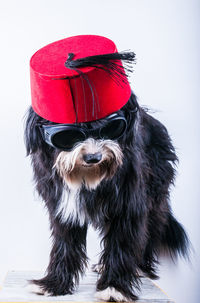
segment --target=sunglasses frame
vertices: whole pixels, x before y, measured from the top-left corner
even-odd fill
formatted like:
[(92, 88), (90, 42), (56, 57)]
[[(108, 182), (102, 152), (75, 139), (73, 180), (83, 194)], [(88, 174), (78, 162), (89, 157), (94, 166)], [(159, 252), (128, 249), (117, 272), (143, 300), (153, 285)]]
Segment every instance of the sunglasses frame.
[[(124, 121), (125, 125), (123, 132), (117, 137), (115, 138), (110, 139), (112, 140), (119, 139), (124, 133), (125, 132), (127, 127), (127, 123), (126, 119), (123, 114), (119, 113), (114, 113), (102, 119), (97, 120), (99, 121), (103, 120), (106, 124), (101, 127), (98, 127), (94, 129), (89, 129), (82, 127), (77, 124), (38, 124), (40, 131), (44, 141), (51, 146), (55, 148), (67, 151), (71, 151), (76, 143), (70, 148), (64, 148), (56, 146), (53, 139), (56, 134), (62, 131), (69, 130), (78, 130), (83, 136), (83, 141), (87, 138), (92, 137), (98, 139), (103, 139), (106, 137), (102, 137), (100, 133), (101, 133), (101, 129), (102, 129), (107, 126), (105, 125), (111, 121), (122, 120)], [(87, 123), (91, 123), (93, 121), (89, 122), (85, 122)], [(82, 140), (79, 141), (82, 142)], [(105, 138), (108, 139), (110, 138)]]

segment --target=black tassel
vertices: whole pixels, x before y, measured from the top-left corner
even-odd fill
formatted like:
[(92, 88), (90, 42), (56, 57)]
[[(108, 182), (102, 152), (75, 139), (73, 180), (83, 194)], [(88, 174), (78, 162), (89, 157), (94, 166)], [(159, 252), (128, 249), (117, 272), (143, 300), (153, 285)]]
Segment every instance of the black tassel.
[[(65, 66), (70, 69), (77, 71), (80, 74), (82, 74), (79, 69), (81, 67), (93, 67), (104, 70), (105, 71), (118, 83), (116, 84), (120, 84), (120, 80), (121, 81), (126, 83), (129, 71), (130, 72), (132, 72), (132, 66), (131, 66), (135, 61), (135, 53), (133, 52), (116, 52), (118, 53), (113, 53), (86, 57), (75, 60), (73, 60), (75, 54), (71, 53), (68, 54), (68, 58), (65, 63)], [(124, 64), (124, 66), (120, 66), (122, 65), (118, 63), (120, 59)]]

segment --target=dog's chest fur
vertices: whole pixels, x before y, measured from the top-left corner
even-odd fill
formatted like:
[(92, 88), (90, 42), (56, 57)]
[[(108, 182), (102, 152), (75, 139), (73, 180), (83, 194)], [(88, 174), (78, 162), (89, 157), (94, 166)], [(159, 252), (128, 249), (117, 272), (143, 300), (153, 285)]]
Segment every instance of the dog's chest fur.
[(59, 204), (56, 212), (56, 216), (59, 216), (62, 223), (71, 222), (69, 223), (79, 224), (80, 226), (84, 225), (84, 224), (86, 220), (86, 215), (84, 207), (83, 199), (81, 198), (80, 189), (65, 189), (61, 200)]

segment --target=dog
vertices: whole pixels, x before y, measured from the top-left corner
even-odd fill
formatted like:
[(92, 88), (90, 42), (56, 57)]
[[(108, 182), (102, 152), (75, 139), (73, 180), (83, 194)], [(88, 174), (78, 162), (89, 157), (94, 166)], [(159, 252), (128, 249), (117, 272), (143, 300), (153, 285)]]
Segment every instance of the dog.
[[(25, 141), (27, 153), (31, 158), (34, 174), (34, 179), (37, 191), (44, 201), (49, 213), (53, 244), (46, 276), (39, 280), (31, 280), (38, 288), (38, 293), (55, 296), (73, 293), (77, 284), (87, 265), (86, 244), (87, 225), (92, 224), (99, 232), (102, 238), (103, 250), (98, 264), (100, 277), (97, 282), (97, 299), (109, 301), (134, 301), (138, 298), (136, 293), (141, 284), (140, 272), (152, 279), (158, 278), (157, 269), (160, 254), (164, 252), (174, 259), (179, 255), (186, 257), (188, 253), (189, 240), (183, 227), (173, 216), (169, 200), (170, 188), (174, 184), (176, 164), (178, 160), (169, 135), (164, 125), (150, 115), (147, 110), (138, 105), (136, 95), (132, 92), (128, 102), (111, 116), (91, 122), (78, 123), (75, 130), (69, 128), (68, 139), (73, 142), (65, 142), (62, 125), (47, 120), (36, 114), (32, 107), (28, 110), (25, 128)], [(61, 148), (56, 148), (55, 143), (48, 142), (49, 133), (54, 132), (54, 126), (57, 134), (56, 143)], [(62, 144), (70, 145), (68, 150), (62, 150)], [(57, 133), (57, 129), (60, 125), (61, 131)], [(77, 128), (81, 132), (76, 136)]]

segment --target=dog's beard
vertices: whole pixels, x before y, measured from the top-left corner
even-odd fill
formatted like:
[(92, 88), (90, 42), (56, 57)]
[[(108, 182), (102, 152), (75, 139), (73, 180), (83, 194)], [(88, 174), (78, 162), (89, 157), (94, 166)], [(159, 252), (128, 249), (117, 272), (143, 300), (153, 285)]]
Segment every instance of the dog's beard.
[[(122, 163), (122, 151), (118, 143), (114, 141), (110, 140), (97, 140), (90, 138), (83, 142), (76, 144), (72, 151), (69, 152), (65, 151), (60, 152), (55, 162), (54, 167), (66, 183), (69, 188), (80, 188), (83, 184), (88, 189), (95, 189), (103, 179), (111, 179), (114, 175), (117, 169)], [(83, 155), (88, 154), (94, 154), (97, 153), (102, 153), (102, 159), (98, 163), (88, 164), (83, 160)]]

